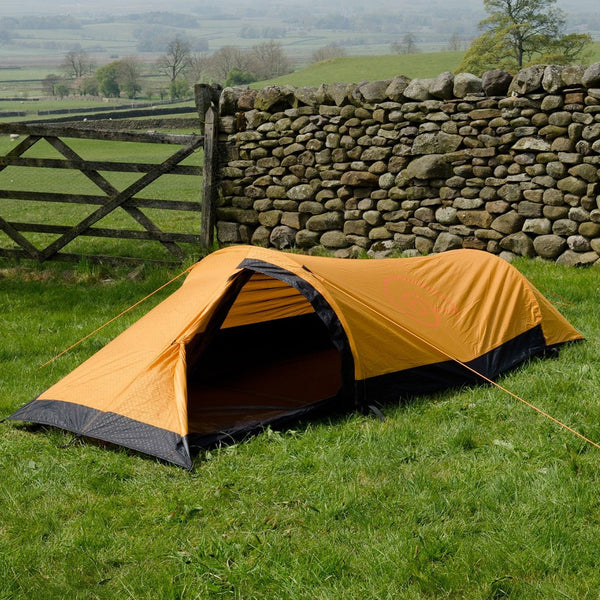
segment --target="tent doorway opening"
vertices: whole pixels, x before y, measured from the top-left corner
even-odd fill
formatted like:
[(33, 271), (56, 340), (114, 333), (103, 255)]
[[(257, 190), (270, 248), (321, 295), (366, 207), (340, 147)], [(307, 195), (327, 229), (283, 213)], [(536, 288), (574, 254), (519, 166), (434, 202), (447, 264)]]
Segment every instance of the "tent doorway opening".
[(333, 343), (327, 327), (306, 298), (292, 286), (280, 280), (254, 272), (221, 308), (220, 315), (213, 316), (213, 326), (195, 337), (185, 350), (188, 357), (187, 372), (188, 422), (191, 442), (195, 445), (206, 445), (228, 436), (228, 432), (244, 431), (288, 417), (298, 416), (318, 403), (335, 398), (342, 389), (342, 360), (340, 352)]

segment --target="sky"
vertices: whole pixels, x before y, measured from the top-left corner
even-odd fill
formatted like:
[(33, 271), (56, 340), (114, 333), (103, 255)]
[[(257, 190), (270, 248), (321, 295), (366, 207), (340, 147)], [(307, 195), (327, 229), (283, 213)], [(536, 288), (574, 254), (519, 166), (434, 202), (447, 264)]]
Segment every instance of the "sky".
[[(82, 14), (114, 12), (171, 11), (183, 11), (195, 8), (218, 7), (225, 9), (240, 5), (251, 6), (283, 6), (296, 0), (171, 0), (167, 3), (163, 0), (82, 0), (18, 0), (0, 0), (0, 17), (12, 14)], [(318, 0), (317, 4), (323, 11), (338, 12), (352, 8), (356, 11), (359, 7), (369, 12), (377, 12), (388, 7), (414, 6), (414, 0), (380, 0), (376, 3), (366, 3), (362, 0)], [(462, 8), (471, 7), (476, 10), (483, 8), (483, 0), (420, 0), (419, 5), (421, 9), (429, 7), (433, 10), (438, 6), (449, 8), (455, 5)], [(598, 11), (598, 0), (559, 0), (558, 5), (568, 12)]]

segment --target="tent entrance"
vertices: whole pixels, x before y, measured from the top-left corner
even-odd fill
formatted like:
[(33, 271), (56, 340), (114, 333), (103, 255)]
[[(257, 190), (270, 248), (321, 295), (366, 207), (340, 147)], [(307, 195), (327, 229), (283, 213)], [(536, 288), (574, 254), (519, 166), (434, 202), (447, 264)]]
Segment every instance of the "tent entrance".
[[(291, 415), (297, 415), (320, 402), (335, 397), (342, 389), (342, 359), (339, 351), (334, 345), (327, 327), (308, 302), (297, 290), (282, 282), (256, 272), (237, 294), (220, 328), (210, 334), (210, 340), (200, 339), (192, 341), (187, 369), (188, 419), (190, 435), (200, 441), (220, 438), (220, 433), (247, 429)], [(194, 359), (193, 344), (201, 344), (202, 352)], [(278, 314), (281, 318), (268, 318)]]

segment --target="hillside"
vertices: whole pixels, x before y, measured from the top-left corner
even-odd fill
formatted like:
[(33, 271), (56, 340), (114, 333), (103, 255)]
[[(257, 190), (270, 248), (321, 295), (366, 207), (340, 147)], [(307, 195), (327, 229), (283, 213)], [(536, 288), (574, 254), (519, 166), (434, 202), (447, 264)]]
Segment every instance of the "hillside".
[(369, 81), (389, 79), (401, 74), (412, 78), (417, 77), (434, 77), (445, 71), (454, 71), (458, 66), (463, 56), (463, 52), (436, 52), (434, 53), (402, 54), (392, 55), (352, 57), (344, 57), (332, 59), (313, 64), (287, 75), (264, 82), (257, 83), (252, 87), (262, 87), (266, 85), (285, 85), (310, 86), (317, 87), (323, 83), (338, 81), (359, 82), (365, 80)]
[[(331, 59), (310, 65), (287, 75), (270, 80), (255, 83), (251, 87), (258, 88), (270, 85), (288, 85), (317, 87), (323, 83), (329, 83), (339, 81), (355, 82), (384, 80), (399, 75), (403, 75), (413, 78), (432, 78), (446, 71), (455, 72), (461, 61), (464, 52), (433, 52), (431, 53), (401, 54), (377, 56), (346, 57)], [(590, 64), (600, 61), (600, 42), (595, 42), (591, 48), (591, 52), (586, 64)]]

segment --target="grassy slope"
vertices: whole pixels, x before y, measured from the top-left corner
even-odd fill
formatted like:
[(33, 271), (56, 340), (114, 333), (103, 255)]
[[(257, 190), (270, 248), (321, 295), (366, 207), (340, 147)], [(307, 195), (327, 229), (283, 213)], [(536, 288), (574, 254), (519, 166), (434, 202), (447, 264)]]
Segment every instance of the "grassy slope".
[(590, 56), (587, 62), (590, 64), (600, 61), (600, 42), (594, 42), (591, 47), (590, 54)]
[(422, 53), (410, 55), (393, 55), (358, 57), (345, 57), (327, 60), (310, 66), (297, 72), (255, 85), (258, 87), (273, 84), (282, 85), (287, 84), (312, 86), (317, 87), (322, 83), (341, 81), (353, 82), (382, 80), (392, 78), (398, 75), (405, 75), (412, 78), (417, 77), (434, 77), (445, 71), (455, 71), (462, 58), (463, 52), (444, 52), (440, 53)]
[[(334, 420), (305, 423), (286, 433), (269, 432), (244, 443), (198, 457), (194, 474), (118, 449), (77, 443), (64, 447), (72, 438), (67, 434), (8, 423), (0, 425), (0, 598), (288, 598), (515, 599), (594, 598), (600, 584), (597, 564), (600, 524), (598, 517), (599, 452), (495, 388), (479, 387), (418, 399), (386, 409), (386, 421), (356, 414)], [(142, 306), (49, 367), (39, 371), (36, 366), (169, 278), (173, 274), (151, 271), (133, 283), (122, 273), (80, 270), (62, 275), (58, 266), (37, 272), (6, 270), (0, 280), (2, 324), (0, 415), (5, 415), (59, 378), (148, 308)], [(535, 361), (502, 378), (503, 385), (596, 440), (600, 440), (600, 408), (596, 400), (600, 377), (600, 324), (598, 270), (569, 270), (544, 263), (521, 261), (517, 266), (560, 303), (561, 311), (586, 334), (588, 341), (563, 349), (558, 360)]]
[[(458, 68), (463, 56), (464, 52), (436, 52), (434, 53), (420, 53), (408, 55), (389, 55), (377, 56), (345, 57), (327, 60), (312, 65), (288, 75), (263, 82), (255, 83), (252, 87), (262, 87), (266, 85), (281, 85), (310, 86), (317, 87), (323, 83), (340, 81), (345, 82), (375, 81), (389, 79), (401, 74), (413, 78), (429, 78), (434, 77), (446, 71), (454, 72)], [(600, 41), (592, 45), (590, 57), (585, 64), (591, 64), (600, 60)]]

